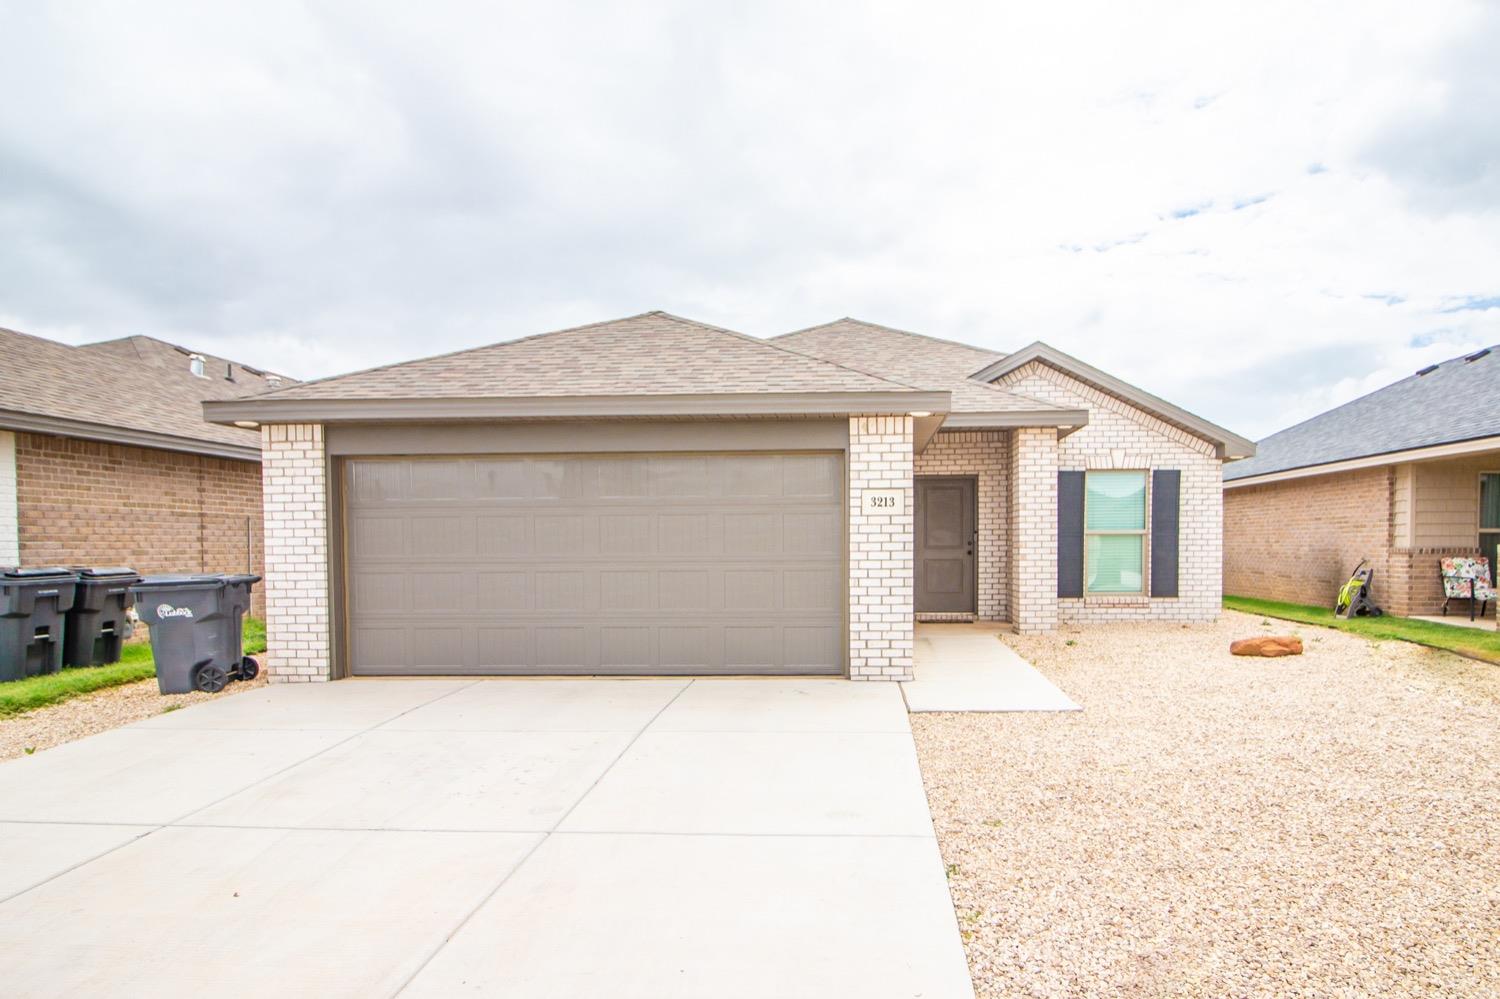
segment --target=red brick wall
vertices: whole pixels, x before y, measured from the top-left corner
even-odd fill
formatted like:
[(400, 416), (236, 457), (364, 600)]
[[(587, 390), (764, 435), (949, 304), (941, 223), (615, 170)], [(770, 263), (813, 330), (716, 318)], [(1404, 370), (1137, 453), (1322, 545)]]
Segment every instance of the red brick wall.
[(1383, 467), (1224, 490), (1224, 593), (1306, 604), (1332, 606), (1338, 590), (1359, 560), (1369, 558), (1376, 569), (1373, 592), (1377, 604), (1385, 604), (1400, 581), (1389, 576), (1392, 542), (1391, 501), (1395, 471)]
[[(20, 432), (15, 439), (21, 558), (24, 565), (126, 565), (145, 573), (245, 571), (247, 564), (247, 518), (250, 530), (250, 569), (263, 574), (261, 470), (258, 463)], [(263, 587), (256, 587), (254, 614), (263, 615)]]

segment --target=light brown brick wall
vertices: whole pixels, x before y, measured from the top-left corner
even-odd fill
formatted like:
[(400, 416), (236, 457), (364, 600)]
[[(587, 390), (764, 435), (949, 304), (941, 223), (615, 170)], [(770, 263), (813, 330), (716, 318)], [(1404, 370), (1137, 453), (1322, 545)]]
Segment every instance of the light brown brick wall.
[(1395, 470), (1388, 466), (1224, 490), (1224, 588), (1228, 594), (1331, 607), (1339, 589), (1361, 558), (1370, 558), (1376, 570), (1374, 592), (1377, 603), (1395, 603), (1388, 599), (1394, 581), (1390, 575), (1393, 494), (1395, 487)]
[(1227, 593), (1316, 605), (1331, 604), (1356, 562), (1368, 556), (1376, 567), (1373, 598), (1388, 614), (1437, 614), (1444, 603), (1437, 563), (1445, 556), (1478, 554), (1478, 474), (1500, 466), (1496, 456), (1479, 457), (1379, 467), (1225, 490), (1225, 588)]
[[(187, 572), (243, 572), (263, 573), (260, 464), (256, 463), (32, 433), (17, 433), (15, 446), (20, 560), (24, 565), (125, 565), (147, 574)], [(252, 613), (264, 614), (263, 588), (256, 588)], [(247, 520), (250, 552), (247, 559)]]

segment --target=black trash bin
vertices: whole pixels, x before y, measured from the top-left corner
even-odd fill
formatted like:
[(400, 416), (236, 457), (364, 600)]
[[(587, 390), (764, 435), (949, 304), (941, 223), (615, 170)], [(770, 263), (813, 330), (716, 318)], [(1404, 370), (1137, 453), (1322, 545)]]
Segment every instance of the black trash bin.
[(128, 588), (141, 580), (140, 574), (127, 567), (76, 568), (78, 578), (72, 608), (67, 612), (62, 665), (69, 667), (99, 665), (118, 662), (121, 657), (123, 643), (133, 633), (128, 611), (135, 601)]
[(74, 601), (76, 574), (63, 567), (31, 568), (0, 568), (0, 682), (59, 671), (62, 665), (64, 617)]
[(249, 607), (251, 588), (261, 577), (248, 574), (204, 574), (196, 575), (147, 576), (130, 588), (141, 621), (148, 626), (160, 692), (164, 694), (185, 693), (195, 690), (218, 692), (232, 679), (253, 679), (259, 672), (258, 663), (243, 654), (242, 619)]

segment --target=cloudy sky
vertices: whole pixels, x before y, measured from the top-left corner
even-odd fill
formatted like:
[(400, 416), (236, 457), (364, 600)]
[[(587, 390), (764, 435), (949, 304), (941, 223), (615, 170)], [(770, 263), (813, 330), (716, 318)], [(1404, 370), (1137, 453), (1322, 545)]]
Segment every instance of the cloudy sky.
[(847, 315), (1009, 350), (1039, 338), (1241, 432), (1258, 437), (1469, 348), (1500, 341), (1500, 4), (1456, 2), (1056, 3), (459, 4), (411, 3), (97, 4), (0, 0), (0, 325), (76, 343), (142, 332), (307, 378), (657, 308), (764, 336)]

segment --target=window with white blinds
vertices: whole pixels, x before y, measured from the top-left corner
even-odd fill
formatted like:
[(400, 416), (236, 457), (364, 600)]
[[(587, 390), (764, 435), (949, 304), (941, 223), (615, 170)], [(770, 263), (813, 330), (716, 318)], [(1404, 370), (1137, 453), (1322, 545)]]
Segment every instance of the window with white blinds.
[(1147, 525), (1147, 474), (1143, 471), (1088, 471), (1085, 477), (1085, 570), (1086, 592), (1092, 594), (1137, 594), (1145, 592), (1145, 548)]

